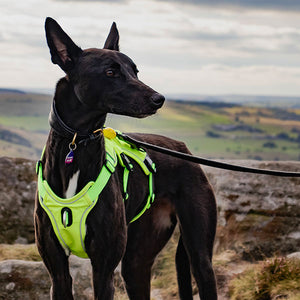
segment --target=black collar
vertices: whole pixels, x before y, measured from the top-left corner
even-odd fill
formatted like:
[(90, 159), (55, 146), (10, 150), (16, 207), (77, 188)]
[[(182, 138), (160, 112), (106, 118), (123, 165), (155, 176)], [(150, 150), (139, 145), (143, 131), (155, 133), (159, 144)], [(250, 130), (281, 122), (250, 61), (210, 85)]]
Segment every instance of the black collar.
[(99, 133), (90, 132), (78, 130), (76, 130), (68, 126), (60, 117), (56, 108), (55, 102), (53, 99), (53, 102), (49, 116), (49, 123), (52, 129), (59, 135), (72, 140), (75, 134), (77, 134), (77, 136), (80, 140), (80, 142), (85, 142), (85, 143), (89, 140), (93, 140), (99, 137)]

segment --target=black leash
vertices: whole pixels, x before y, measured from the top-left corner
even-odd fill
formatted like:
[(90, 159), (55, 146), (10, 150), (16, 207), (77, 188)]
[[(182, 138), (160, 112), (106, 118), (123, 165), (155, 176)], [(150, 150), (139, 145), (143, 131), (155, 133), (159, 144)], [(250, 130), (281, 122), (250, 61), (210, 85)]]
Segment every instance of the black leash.
[(182, 159), (192, 162), (212, 167), (217, 168), (234, 171), (251, 173), (269, 175), (284, 177), (300, 177), (300, 172), (289, 172), (270, 170), (266, 170), (254, 168), (245, 167), (211, 160), (199, 157), (184, 153), (172, 150), (162, 147), (145, 142), (140, 141), (133, 138), (127, 135), (118, 133), (119, 137), (137, 146), (138, 147), (142, 147), (153, 150), (157, 152), (163, 153), (169, 155)]
[[(125, 134), (117, 133), (119, 137), (139, 147), (143, 147), (149, 149), (169, 155), (192, 162), (216, 168), (240, 172), (245, 172), (259, 174), (278, 176), (285, 177), (300, 177), (300, 172), (285, 172), (281, 171), (267, 170), (245, 167), (211, 160), (172, 150), (162, 147), (148, 143), (137, 140)], [(83, 143), (86, 145), (90, 140), (94, 140), (100, 136), (94, 133), (79, 132), (68, 126), (63, 122), (58, 113), (56, 107), (54, 100), (52, 107), (49, 117), (50, 126), (59, 134), (69, 138), (73, 138), (76, 133), (82, 140), (78, 143)]]

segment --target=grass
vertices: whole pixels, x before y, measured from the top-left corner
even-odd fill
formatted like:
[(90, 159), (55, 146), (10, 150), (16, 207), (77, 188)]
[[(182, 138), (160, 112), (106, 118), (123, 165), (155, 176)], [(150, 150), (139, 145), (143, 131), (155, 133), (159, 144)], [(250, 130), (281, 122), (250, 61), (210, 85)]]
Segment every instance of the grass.
[[(27, 140), (30, 143), (31, 147), (23, 145), (17, 144), (0, 139), (0, 156), (19, 157), (33, 159), (37, 159), (40, 157), (44, 144), (46, 141), (47, 135), (42, 133), (36, 132), (32, 132), (22, 129), (0, 126), (0, 129), (4, 129), (8, 130), (14, 134), (16, 134)], [(0, 121), (1, 123), (1, 118)]]
[[(293, 259), (289, 259), (285, 257), (276, 257), (249, 266), (241, 273), (233, 277), (229, 284), (230, 300), (270, 300), (281, 299), (296, 300), (300, 299), (300, 260)], [(163, 299), (168, 300), (173, 300), (178, 299), (178, 290), (175, 265), (175, 256), (179, 233), (177, 229), (176, 232), (163, 250), (158, 256), (153, 267), (152, 278), (152, 289), (159, 289)], [(41, 259), (35, 245), (20, 245), (18, 244), (14, 245), (0, 244), (0, 261), (11, 259), (15, 259), (31, 261), (40, 261)], [(233, 263), (238, 267), (241, 263), (239, 258), (234, 251), (226, 251), (218, 255), (215, 255), (213, 264), (219, 271), (223, 268), (225, 270)], [(128, 299), (125, 290), (123, 282), (119, 277), (115, 281), (116, 291), (115, 298), (121, 300)], [(197, 292), (195, 282), (193, 282), (193, 292)]]
[(174, 299), (178, 299), (178, 292), (175, 262), (175, 256), (178, 239), (178, 233), (176, 233), (171, 239), (163, 250), (159, 255), (156, 260), (153, 269), (152, 276), (152, 288), (160, 289), (162, 294), (163, 299), (169, 300)]
[(52, 96), (48, 95), (37, 94), (25, 93), (27, 94), (4, 93), (0, 93), (0, 101), (1, 109), (0, 116), (32, 116), (47, 115), (50, 109), (52, 100)]
[(29, 131), (38, 132), (42, 132), (46, 133), (49, 131), (50, 127), (48, 123), (48, 117), (47, 115), (44, 115), (40, 116), (0, 116), (0, 124), (4, 126), (16, 128)]
[(290, 259), (283, 257), (276, 257), (271, 259), (270, 259), (253, 266), (235, 277), (230, 283), (230, 292), (232, 300), (250, 300), (248, 299), (259, 300), (286, 299), (292, 300), (299, 299), (300, 295), (300, 260)]
[[(0, 140), (0, 156), (17, 157), (27, 158), (32, 159), (36, 159), (40, 156), (39, 155), (35, 149), (19, 145), (17, 145), (3, 141)], [(38, 152), (41, 153), (41, 151)]]
[[(248, 159), (281, 160), (299, 160), (299, 151), (298, 144), (292, 141), (276, 139), (276, 135), (283, 132), (292, 138), (296, 138), (297, 134), (291, 132), (292, 128), (296, 128), (300, 129), (300, 121), (293, 121), (292, 125), (286, 125), (287, 121), (277, 119), (273, 119), (273, 111), (268, 108), (255, 108), (239, 107), (228, 109), (219, 109), (213, 110), (207, 107), (199, 105), (191, 105), (173, 102), (167, 102), (165, 107), (159, 111), (157, 115), (147, 119), (133, 121), (129, 118), (125, 119), (113, 117), (108, 120), (108, 124), (125, 131), (135, 131), (138, 127), (140, 132), (151, 132), (166, 135), (184, 141), (191, 150), (195, 154), (213, 158)], [(213, 125), (220, 124), (236, 124), (241, 123), (263, 130), (263, 133), (252, 133), (245, 131), (224, 132), (213, 129)], [(264, 148), (263, 144), (270, 140), (270, 136), (274, 136), (273, 140), (278, 144), (276, 149)], [(257, 123), (257, 116), (260, 112), (270, 117), (269, 123)], [(242, 111), (250, 116), (240, 118), (239, 122), (235, 122), (235, 115), (236, 111)], [(221, 135), (221, 138), (212, 138), (206, 136), (207, 131), (211, 130)], [(128, 124), (123, 129), (122, 128), (124, 124)], [(182, 118), (178, 117), (181, 113)]]
[(18, 244), (11, 245), (5, 244), (0, 244), (0, 261), (2, 261), (12, 259), (22, 260), (29, 261), (41, 261), (41, 258), (39, 254), (35, 244), (24, 245)]

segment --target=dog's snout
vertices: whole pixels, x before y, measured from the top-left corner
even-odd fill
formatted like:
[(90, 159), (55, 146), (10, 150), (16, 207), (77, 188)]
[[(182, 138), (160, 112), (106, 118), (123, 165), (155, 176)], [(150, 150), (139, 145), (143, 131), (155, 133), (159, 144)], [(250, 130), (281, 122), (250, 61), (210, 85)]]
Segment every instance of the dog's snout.
[(151, 100), (154, 105), (158, 107), (161, 107), (163, 104), (165, 100), (165, 97), (162, 95), (158, 93), (156, 93), (151, 96)]

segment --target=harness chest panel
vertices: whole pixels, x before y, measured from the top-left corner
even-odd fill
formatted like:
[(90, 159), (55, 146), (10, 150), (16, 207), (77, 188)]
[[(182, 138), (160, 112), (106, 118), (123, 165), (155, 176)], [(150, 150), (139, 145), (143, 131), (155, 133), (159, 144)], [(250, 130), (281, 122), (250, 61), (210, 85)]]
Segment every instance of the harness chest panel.
[(124, 168), (123, 179), (123, 189), (124, 201), (128, 199), (127, 188), (129, 173), (132, 166), (128, 157), (135, 161), (149, 178), (149, 191), (144, 208), (129, 222), (131, 223), (138, 219), (151, 205), (155, 197), (153, 190), (153, 172), (155, 172), (155, 166), (147, 154), (143, 149), (138, 149), (122, 139), (118, 136), (110, 137), (106, 137), (104, 128), (106, 160), (96, 180), (88, 183), (81, 191), (71, 198), (60, 198), (53, 192), (47, 181), (43, 179), (41, 160), (37, 165), (39, 203), (48, 215), (55, 233), (60, 243), (68, 255), (71, 252), (76, 255), (83, 258), (89, 257), (86, 252), (84, 242), (86, 234), (86, 220), (88, 215), (101, 197), (101, 193), (115, 170), (118, 163)]

